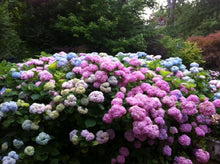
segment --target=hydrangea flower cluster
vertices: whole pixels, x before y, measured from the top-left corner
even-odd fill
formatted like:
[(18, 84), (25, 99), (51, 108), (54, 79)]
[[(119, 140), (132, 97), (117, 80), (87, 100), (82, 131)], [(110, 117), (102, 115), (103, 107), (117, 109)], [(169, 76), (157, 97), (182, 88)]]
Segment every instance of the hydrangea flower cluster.
[(49, 135), (44, 132), (43, 132), (39, 133), (39, 134), (36, 138), (36, 143), (40, 145), (46, 145), (50, 139), (51, 139)]
[[(211, 118), (216, 113), (216, 109), (220, 107), (220, 95), (218, 91), (220, 84), (216, 78), (209, 81), (211, 79), (197, 63), (191, 63), (188, 71), (181, 59), (173, 57), (162, 61), (160, 56), (149, 55), (144, 52), (132, 53), (118, 53), (115, 57), (102, 53), (71, 53), (60, 52), (50, 56), (42, 56), (38, 59), (32, 59), (26, 62), (17, 64), (17, 68), (10, 71), (8, 75), (14, 79), (16, 86), (6, 86), (0, 92), (3, 99), (10, 98), (10, 100), (2, 103), (0, 107), (0, 115), (4, 128), (9, 130), (19, 124), (13, 142), (9, 137), (7, 142), (1, 143), (4, 154), (3, 163), (15, 163), (19, 159), (15, 152), (7, 154), (8, 148), (11, 144), (6, 144), (12, 142), (17, 151), (20, 151), (27, 156), (32, 156), (36, 161), (40, 151), (56, 149), (47, 158), (60, 153), (63, 159), (67, 158), (75, 159), (78, 154), (72, 153), (73, 157), (63, 154), (67, 152), (64, 148), (69, 150), (73, 148), (78, 150), (85, 155), (89, 157), (94, 147), (108, 147), (112, 145), (118, 145), (119, 154), (114, 154), (116, 147), (109, 156), (114, 157), (110, 163), (125, 163), (132, 153), (146, 147), (150, 149), (155, 146), (161, 152), (154, 152), (162, 154), (168, 162), (173, 161), (177, 164), (186, 163), (193, 163), (187, 156), (194, 154), (198, 162), (207, 162), (209, 158), (209, 153), (199, 147), (200, 141), (211, 132), (210, 128)], [(186, 156), (177, 156), (187, 150)], [(211, 85), (212, 91), (206, 91)], [(21, 160), (27, 160), (23, 156)]]
[(2, 163), (5, 164), (15, 164), (18, 159), (19, 159), (19, 155), (14, 151), (10, 151), (6, 157), (5, 155), (2, 159)]
[(16, 102), (12, 101), (8, 102), (6, 102), (1, 104), (0, 107), (0, 111), (4, 113), (7, 113), (11, 111), (17, 111), (18, 108)]

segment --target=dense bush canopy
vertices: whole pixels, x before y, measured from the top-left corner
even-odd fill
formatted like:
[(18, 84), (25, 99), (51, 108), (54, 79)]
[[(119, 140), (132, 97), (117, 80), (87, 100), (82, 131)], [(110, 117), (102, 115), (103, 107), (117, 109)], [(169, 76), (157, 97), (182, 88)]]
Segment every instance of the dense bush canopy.
[(51, 56), (43, 53), (39, 59), (31, 59), (10, 67), (10, 72), (0, 75), (5, 85), (1, 92), (0, 102), (1, 126), (0, 142), (2, 146), (1, 152), (3, 163), (32, 163), (88, 163), (88, 160), (92, 163), (125, 163), (125, 161), (129, 163), (179, 163), (183, 162), (192, 163), (190, 159), (195, 156), (198, 162), (207, 162), (209, 158), (209, 153), (205, 151), (204, 136), (211, 132), (209, 126), (211, 122), (211, 117), (219, 106), (219, 99), (214, 94), (217, 90), (215, 85), (220, 85), (211, 81), (213, 77), (208, 71), (203, 70), (197, 63), (191, 63), (188, 71), (179, 57), (160, 60), (160, 56), (152, 56), (142, 52), (124, 54), (120, 53), (115, 57), (102, 53), (79, 53), (81, 54), (60, 52)]

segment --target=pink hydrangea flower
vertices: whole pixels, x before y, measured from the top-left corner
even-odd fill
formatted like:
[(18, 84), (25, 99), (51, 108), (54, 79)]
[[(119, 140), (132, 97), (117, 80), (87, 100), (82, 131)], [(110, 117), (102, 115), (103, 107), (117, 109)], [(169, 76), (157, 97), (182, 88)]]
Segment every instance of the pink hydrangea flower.
[(130, 112), (133, 119), (139, 121), (145, 120), (143, 119), (146, 117), (146, 113), (145, 109), (141, 108), (136, 105), (134, 106), (133, 106), (129, 108), (129, 112)]
[(156, 82), (156, 86), (160, 88), (160, 89), (165, 91), (168, 92), (170, 91), (170, 88), (169, 83), (163, 80), (159, 80)]
[(175, 157), (175, 159), (174, 164), (193, 164), (191, 160), (190, 159), (186, 159), (186, 158), (179, 156), (181, 157)]
[(175, 102), (176, 102), (174, 98), (175, 97), (168, 96), (166, 96), (162, 98), (162, 102), (170, 107), (171, 107), (175, 106)]
[(198, 114), (197, 108), (195, 102), (191, 101), (183, 101), (181, 105), (183, 114), (192, 115), (196, 114), (197, 112)]
[(171, 150), (170, 146), (166, 145), (163, 147), (163, 154), (167, 156), (171, 156), (172, 152), (172, 148)]
[(38, 73), (38, 74), (40, 78), (41, 81), (48, 81), (52, 79), (53, 79), (53, 75), (47, 71), (45, 70)]
[(107, 81), (108, 80), (108, 76), (106, 72), (104, 71), (96, 71), (95, 76), (98, 82), (103, 83)]
[(213, 101), (213, 103), (216, 108), (220, 108), (220, 99), (217, 99)]
[(142, 145), (143, 144), (139, 141), (135, 141), (134, 145), (136, 149), (140, 149)]
[(192, 101), (196, 103), (197, 104), (200, 102), (199, 97), (196, 95), (190, 95), (189, 98), (188, 96), (186, 100), (188, 101)]
[(205, 136), (205, 132), (199, 127), (196, 127), (195, 130), (197, 136)]
[(120, 154), (126, 157), (129, 156), (129, 149), (126, 147), (121, 147), (119, 150)]
[(213, 103), (209, 101), (204, 101), (206, 102), (200, 103), (199, 108), (200, 113), (204, 115), (205, 116), (210, 116), (216, 113), (215, 107)]
[(125, 139), (130, 142), (133, 142), (135, 139), (134, 134), (132, 130), (127, 130), (124, 135)]
[(102, 70), (106, 70), (110, 72), (112, 72), (117, 66), (114, 62), (106, 60), (107, 61), (102, 62), (100, 66), (100, 67)]
[(183, 146), (189, 146), (191, 143), (191, 138), (184, 134), (182, 135), (178, 138), (179, 143)]
[(104, 122), (108, 124), (111, 124), (113, 120), (112, 116), (110, 114), (106, 113), (105, 115), (104, 113), (103, 120)]
[(119, 105), (122, 105), (123, 104), (123, 100), (120, 98), (115, 98), (111, 101), (111, 105), (117, 105), (115, 104)]
[(125, 162), (125, 157), (122, 155), (118, 155), (117, 158), (116, 158), (118, 163), (120, 164), (124, 164)]
[(197, 149), (196, 151), (195, 149), (195, 155), (198, 162), (203, 163), (207, 163), (209, 161), (210, 157), (210, 156), (209, 152), (205, 151), (201, 149)]
[(22, 72), (21, 77), (21, 79), (26, 80), (34, 77), (34, 72), (30, 70)]
[(135, 66), (136, 66), (136, 67), (141, 65), (141, 61), (136, 58), (134, 58), (130, 60), (129, 63), (130, 65)]
[(122, 116), (126, 114), (127, 111), (126, 110), (123, 106), (119, 105), (114, 105), (110, 108), (109, 113), (112, 117), (113, 119), (122, 117)]
[(191, 132), (192, 128), (192, 125), (188, 123), (186, 124), (181, 124), (179, 129), (181, 129), (179, 130), (183, 133), (187, 133)]

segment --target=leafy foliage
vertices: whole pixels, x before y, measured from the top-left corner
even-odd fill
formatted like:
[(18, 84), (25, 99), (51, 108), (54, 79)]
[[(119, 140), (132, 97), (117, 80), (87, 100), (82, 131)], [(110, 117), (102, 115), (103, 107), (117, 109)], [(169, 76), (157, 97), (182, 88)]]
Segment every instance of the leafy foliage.
[(23, 45), (22, 41), (14, 28), (14, 22), (13, 24), (9, 13), (7, 9), (7, 3), (1, 2), (0, 3), (0, 16), (1, 14), (0, 21), (0, 60), (7, 59), (20, 59), (22, 58), (24, 53), (26, 53), (22, 50), (25, 50), (20, 46), (24, 46)]
[(180, 2), (176, 4), (176, 7), (174, 12), (175, 16), (175, 23), (172, 25), (167, 25), (164, 31), (167, 35), (170, 35), (174, 37), (180, 37), (186, 39), (190, 36), (197, 35), (202, 35), (204, 36), (214, 32), (220, 28), (220, 4), (219, 6), (220, 1), (218, 0), (195, 0), (194, 2), (190, 3), (183, 2), (183, 3)]
[(118, 1), (96, 0), (79, 4), (79, 11), (77, 12), (73, 11), (66, 16), (59, 16), (59, 22), (55, 25), (58, 29), (72, 33), (73, 40), (76, 44), (80, 45), (84, 43), (90, 49), (97, 51), (105, 51), (109, 52), (128, 51), (134, 52), (135, 51), (146, 51), (146, 42), (144, 38), (144, 22), (140, 18), (141, 12), (146, 5), (143, 0), (133, 1), (135, 0), (128, 1), (124, 3), (119, 3)]
[(203, 55), (202, 57), (201, 51), (198, 47), (197, 44), (189, 42), (189, 41), (184, 42), (182, 39), (173, 39), (169, 36), (165, 36), (165, 37), (160, 40), (160, 41), (164, 47), (166, 51), (166, 54), (169, 56), (179, 57), (183, 59), (184, 63), (184, 64), (188, 65), (193, 62), (196, 62), (200, 64), (203, 64), (204, 62)]
[(191, 42), (196, 42), (198, 45), (203, 51), (204, 59), (205, 57), (207, 67), (212, 68), (210, 69), (215, 69), (220, 70), (219, 62), (220, 62), (219, 54), (220, 52), (220, 31), (218, 31), (218, 32), (210, 34), (204, 37), (202, 36), (197, 36), (191, 37), (187, 40), (193, 41)]

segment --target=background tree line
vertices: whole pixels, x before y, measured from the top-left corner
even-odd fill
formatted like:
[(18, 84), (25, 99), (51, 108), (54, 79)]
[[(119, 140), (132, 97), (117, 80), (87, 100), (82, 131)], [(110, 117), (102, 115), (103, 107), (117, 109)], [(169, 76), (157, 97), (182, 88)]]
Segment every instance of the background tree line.
[[(179, 56), (187, 60), (186, 65), (193, 60), (203, 64), (203, 58), (201, 55), (204, 51), (199, 43), (199, 47), (193, 43), (187, 41), (188, 37), (201, 35), (205, 36), (220, 29), (220, 0), (196, 0), (191, 3), (185, 0), (167, 0), (167, 6), (161, 8), (154, 13), (150, 20), (146, 21), (141, 16), (145, 8), (156, 8), (157, 4), (155, 0), (62, 0), (1, 0), (0, 5), (0, 60), (4, 59), (17, 61), (29, 57), (33, 57), (40, 54), (41, 50), (50, 53), (54, 53), (58, 51), (93, 52), (91, 51), (106, 52), (113, 55), (120, 51), (129, 52), (145, 51), (150, 54), (160, 54), (164, 57), (175, 56)], [(161, 19), (165, 22), (162, 26), (160, 23)], [(192, 38), (191, 42), (196, 42)]]

